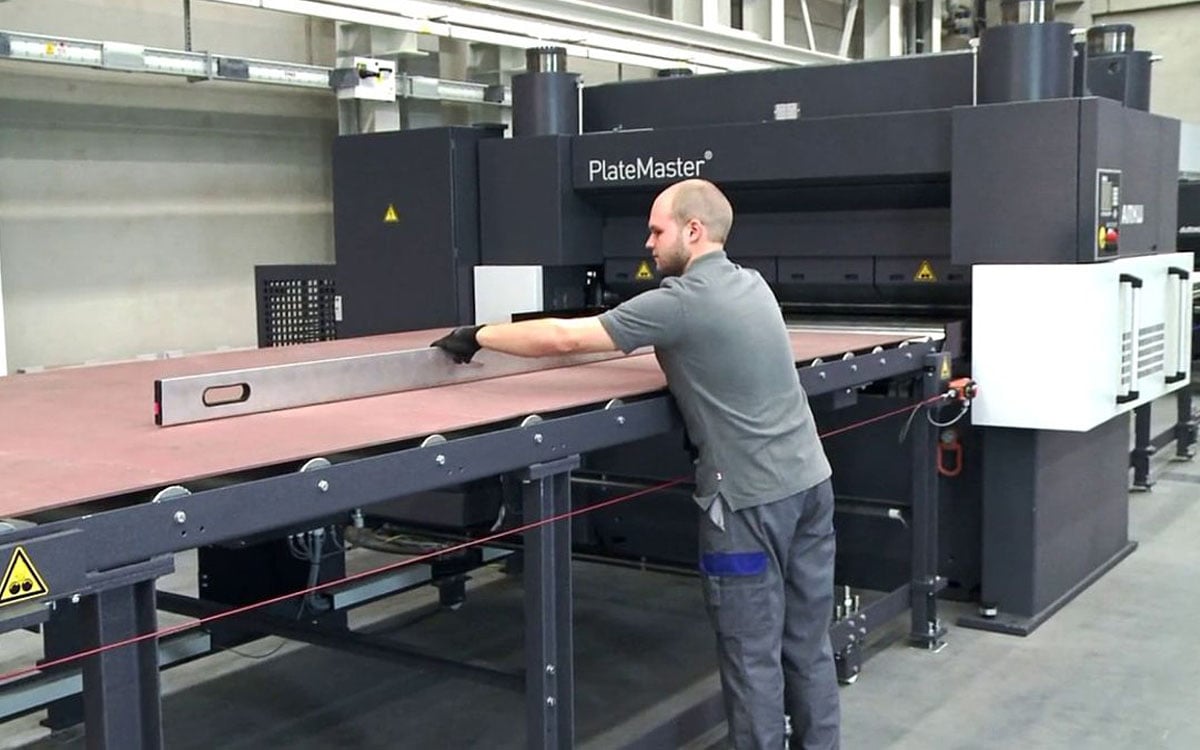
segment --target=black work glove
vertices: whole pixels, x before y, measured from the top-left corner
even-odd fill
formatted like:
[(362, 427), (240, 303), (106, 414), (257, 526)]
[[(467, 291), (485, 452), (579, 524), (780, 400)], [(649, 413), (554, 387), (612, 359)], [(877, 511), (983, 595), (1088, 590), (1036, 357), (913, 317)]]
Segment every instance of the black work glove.
[(481, 347), (477, 339), (477, 333), (484, 326), (482, 325), (467, 327), (461, 327), (454, 330), (442, 338), (435, 341), (430, 345), (442, 349), (448, 353), (457, 364), (464, 364), (469, 363)]

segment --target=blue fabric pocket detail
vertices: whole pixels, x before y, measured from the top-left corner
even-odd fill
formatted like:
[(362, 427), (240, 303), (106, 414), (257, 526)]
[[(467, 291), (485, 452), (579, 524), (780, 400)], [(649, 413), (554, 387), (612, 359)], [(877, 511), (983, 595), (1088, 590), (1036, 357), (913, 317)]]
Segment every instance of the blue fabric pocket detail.
[(768, 559), (766, 552), (745, 552), (741, 553), (709, 553), (702, 556), (700, 566), (704, 573), (711, 576), (722, 576), (745, 577), (761, 575), (766, 571)]

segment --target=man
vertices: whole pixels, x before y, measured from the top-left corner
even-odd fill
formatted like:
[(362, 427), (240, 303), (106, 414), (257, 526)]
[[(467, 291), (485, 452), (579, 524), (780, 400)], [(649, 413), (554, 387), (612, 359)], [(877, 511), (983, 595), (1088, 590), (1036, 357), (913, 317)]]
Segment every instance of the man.
[(729, 262), (723, 247), (732, 222), (731, 204), (714, 184), (691, 179), (667, 187), (652, 204), (647, 243), (664, 283), (597, 317), (566, 320), (549, 319), (458, 329), (435, 343), (463, 363), (482, 347), (521, 356), (613, 351), (652, 345), (697, 451), (695, 499), (701, 507), (700, 562), (706, 604), (717, 633), (718, 653), (730, 736), (736, 749), (785, 747), (785, 713), (791, 717), (793, 748), (835, 748), (839, 742), (839, 711), (836, 676), (828, 635), (833, 595), (834, 538), (831, 472), (796, 372), (788, 334), (776, 299), (760, 275)]

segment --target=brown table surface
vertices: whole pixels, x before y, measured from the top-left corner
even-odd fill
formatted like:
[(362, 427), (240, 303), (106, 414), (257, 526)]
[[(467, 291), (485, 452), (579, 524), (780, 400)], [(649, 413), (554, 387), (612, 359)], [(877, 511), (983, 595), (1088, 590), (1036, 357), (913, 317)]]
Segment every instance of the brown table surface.
[[(268, 349), (233, 351), (171, 359), (110, 364), (0, 377), (0, 517), (15, 517), (46, 509), (325, 455), (562, 410), (655, 392), (666, 384), (653, 355), (641, 354), (595, 363), (466, 383), (169, 427), (156, 427), (153, 417), (153, 382), (166, 377), (423, 347), (444, 331), (432, 330)], [(797, 363), (898, 343), (906, 334), (793, 332), (792, 341)]]

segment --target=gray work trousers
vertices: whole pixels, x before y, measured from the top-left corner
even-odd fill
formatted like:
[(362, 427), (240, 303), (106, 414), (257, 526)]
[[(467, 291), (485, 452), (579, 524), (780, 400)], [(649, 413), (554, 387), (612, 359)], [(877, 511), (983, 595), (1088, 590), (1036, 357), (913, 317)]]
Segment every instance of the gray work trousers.
[(700, 549), (705, 601), (717, 635), (718, 656), (730, 739), (736, 750), (779, 750), (785, 746), (785, 713), (791, 718), (791, 748), (821, 749), (838, 748), (840, 716), (837, 678), (828, 633), (833, 607), (834, 534), (832, 485), (828, 480), (812, 488), (774, 503), (737, 511), (725, 507), (723, 530), (706, 514), (701, 515)]

